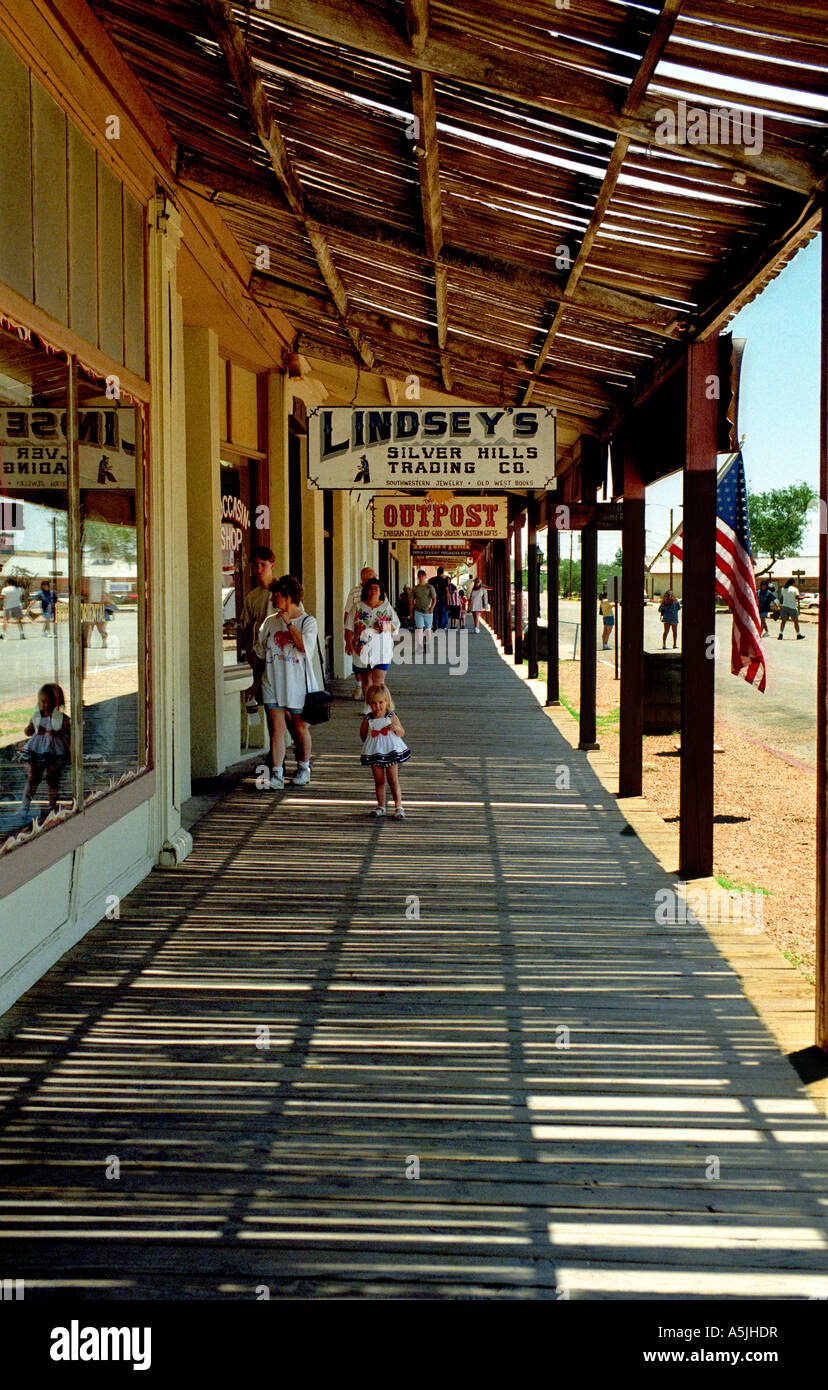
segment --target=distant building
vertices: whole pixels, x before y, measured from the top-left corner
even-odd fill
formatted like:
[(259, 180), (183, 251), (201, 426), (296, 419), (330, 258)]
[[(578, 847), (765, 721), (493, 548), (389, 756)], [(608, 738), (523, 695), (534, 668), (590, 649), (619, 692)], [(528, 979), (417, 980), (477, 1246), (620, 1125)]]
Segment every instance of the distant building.
[[(768, 568), (768, 556), (754, 557), (755, 571), (779, 586), (792, 577), (801, 593), (814, 593), (818, 592), (819, 557), (814, 555), (786, 557)], [(682, 598), (682, 562), (674, 558), (672, 569), (672, 586), (670, 578), (670, 558), (664, 545), (645, 569), (645, 589), (650, 599), (660, 597), (671, 585), (677, 597)]]

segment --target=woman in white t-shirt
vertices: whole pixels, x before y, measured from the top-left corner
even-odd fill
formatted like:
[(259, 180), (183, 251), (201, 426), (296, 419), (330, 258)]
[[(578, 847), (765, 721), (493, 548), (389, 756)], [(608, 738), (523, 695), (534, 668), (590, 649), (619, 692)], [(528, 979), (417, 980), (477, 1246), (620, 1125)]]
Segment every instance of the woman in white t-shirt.
[(320, 689), (312, 666), (318, 631), (316, 619), (302, 609), (303, 588), (296, 577), (285, 575), (271, 585), (277, 611), (268, 615), (260, 626), (253, 649), (256, 659), (255, 684), (261, 679), (261, 695), (270, 728), (272, 764), (271, 788), (278, 791), (284, 787), (284, 770), (286, 713), (291, 712), (299, 754), (298, 770), (290, 785), (303, 786), (310, 782), (311, 734), (302, 714), (307, 693)]
[[(379, 580), (372, 578), (364, 584), (360, 601), (351, 608), (347, 616), (346, 627), (352, 634), (352, 649), (355, 673), (359, 676), (365, 698), (371, 685), (384, 683), (385, 675), (393, 658), (394, 637), (400, 626), (400, 619), (391, 605)], [(364, 716), (372, 714), (366, 702), (363, 711)]]

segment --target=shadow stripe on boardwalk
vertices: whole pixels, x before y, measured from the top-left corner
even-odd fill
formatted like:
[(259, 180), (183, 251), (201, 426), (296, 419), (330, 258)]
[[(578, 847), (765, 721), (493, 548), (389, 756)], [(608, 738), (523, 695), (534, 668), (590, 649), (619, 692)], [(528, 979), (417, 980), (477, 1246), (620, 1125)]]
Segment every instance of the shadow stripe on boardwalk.
[(470, 671), (457, 678), (443, 668), (392, 668), (389, 679), (413, 754), (401, 773), (408, 820), (371, 821), (372, 778), (359, 764), (358, 717), (347, 700), (315, 737), (313, 783), (304, 793), (257, 791), (252, 773), (196, 826), (194, 854), (175, 871), (157, 871), (5, 1016), (0, 1047), (0, 1259), (38, 1298), (71, 1288), (86, 1297), (252, 1297), (263, 1281), (274, 1295), (433, 1297), (805, 1297), (826, 1293), (828, 1129), (742, 992), (737, 978), (700, 925), (658, 925), (654, 895), (673, 882), (639, 840), (619, 835), (626, 822), (582, 755), (573, 752), (484, 636), (470, 643)]

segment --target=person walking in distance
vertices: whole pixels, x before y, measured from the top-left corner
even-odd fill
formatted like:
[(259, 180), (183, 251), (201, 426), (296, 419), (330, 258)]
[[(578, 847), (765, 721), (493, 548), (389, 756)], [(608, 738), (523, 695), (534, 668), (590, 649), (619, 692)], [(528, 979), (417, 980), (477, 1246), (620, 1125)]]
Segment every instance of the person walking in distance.
[(767, 579), (761, 579), (757, 594), (758, 608), (760, 620), (760, 635), (769, 635), (767, 619), (771, 614), (774, 606), (774, 597)]
[(431, 582), (437, 596), (433, 618), (433, 626), (435, 630), (441, 630), (446, 628), (448, 619), (448, 601), (449, 579), (445, 574), (443, 566), (438, 566), (436, 574)]
[(44, 579), (41, 583), (41, 587), (35, 597), (40, 601), (43, 618), (43, 637), (49, 637), (54, 636), (54, 629), (56, 606), (56, 596), (53, 590), (49, 579)]
[(361, 679), (362, 671), (358, 662), (354, 659), (353, 640), (353, 623), (349, 624), (349, 619), (355, 606), (360, 600), (365, 583), (372, 578), (376, 578), (376, 574), (374, 569), (366, 565), (361, 570), (359, 583), (354, 585), (347, 595), (344, 614), (345, 634), (345, 648), (346, 654), (352, 656), (355, 686), (352, 692), (352, 698), (364, 700), (364, 691)]
[(666, 650), (668, 635), (672, 632), (674, 651), (677, 645), (677, 631), (681, 604), (677, 599), (673, 591), (669, 588), (663, 595), (658, 609), (663, 625), (663, 634), (662, 649)]
[(450, 622), (450, 626), (452, 630), (456, 629), (461, 623), (460, 592), (455, 578), (451, 577), (449, 584), (448, 595), (448, 614)]
[(475, 635), (479, 635), (481, 614), (488, 610), (488, 596), (480, 578), (476, 577), (473, 582), (469, 597), (469, 610), (472, 615), (474, 626), (473, 630)]
[(287, 714), (292, 715), (299, 755), (297, 772), (290, 784), (296, 788), (310, 783), (311, 734), (303, 715), (306, 694), (319, 688), (313, 666), (318, 627), (315, 617), (306, 613), (302, 605), (303, 589), (297, 578), (286, 575), (274, 582), (273, 591), (276, 611), (267, 616), (261, 625), (253, 648), (256, 659), (255, 682), (261, 681), (262, 697), (269, 725), (272, 766), (270, 786), (274, 790), (284, 789), (284, 766)]
[(609, 599), (605, 588), (601, 593), (599, 601), (599, 610), (603, 623), (602, 645), (604, 650), (609, 650), (609, 639), (615, 624), (613, 605)]
[(417, 573), (418, 582), (413, 591), (414, 595), (414, 619), (415, 631), (418, 635), (418, 649), (428, 646), (428, 632), (432, 629), (433, 617), (437, 596), (434, 586), (428, 583), (425, 569), (420, 569)]
[(395, 804), (394, 819), (405, 819), (399, 780), (399, 765), (411, 756), (410, 750), (403, 741), (404, 729), (395, 713), (393, 699), (384, 683), (376, 683), (369, 687), (367, 694), (369, 714), (363, 717), (359, 735), (363, 740), (362, 764), (371, 767), (374, 778), (377, 805), (371, 814), (376, 817), (385, 817), (385, 784), (390, 785)]
[(785, 626), (788, 621), (792, 622), (796, 633), (796, 640), (804, 640), (804, 636), (799, 629), (799, 604), (800, 594), (794, 583), (794, 579), (790, 579), (781, 591), (781, 608), (780, 629), (777, 640), (782, 640)]
[(3, 613), (2, 618), (3, 631), (1, 635), (4, 639), (7, 629), (8, 623), (10, 619), (17, 622), (21, 640), (25, 640), (25, 634), (23, 630), (23, 589), (13, 580), (9, 580), (2, 590)]

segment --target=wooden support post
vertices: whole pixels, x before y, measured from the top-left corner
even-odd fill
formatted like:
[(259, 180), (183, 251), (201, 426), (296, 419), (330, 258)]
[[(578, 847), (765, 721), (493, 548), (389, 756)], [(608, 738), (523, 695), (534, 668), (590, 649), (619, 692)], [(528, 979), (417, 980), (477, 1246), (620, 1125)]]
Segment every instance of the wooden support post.
[(547, 646), (548, 664), (546, 706), (560, 705), (559, 680), (559, 546), (560, 534), (554, 524), (554, 509), (549, 506), (549, 523), (547, 531)]
[(828, 776), (828, 226), (822, 236), (821, 342), (820, 421), (820, 469), (819, 502), (820, 510), (817, 715), (817, 736), (816, 881), (816, 1045), (828, 1052), (828, 787), (826, 783)]
[(714, 333), (705, 341), (688, 347), (686, 449), (684, 480), (683, 557), (682, 727), (681, 738), (679, 873), (682, 879), (711, 876), (713, 868), (714, 734), (715, 662), (715, 603), (717, 399), (711, 397), (710, 382), (718, 379), (718, 336)]
[(390, 597), (390, 564), (389, 541), (380, 539), (378, 543), (378, 576), (381, 583)]
[(510, 524), (508, 539), (498, 543), (503, 547), (503, 559), (502, 563), (503, 573), (504, 634), (503, 639), (505, 655), (513, 655), (514, 650), (513, 637), (513, 618), (511, 594), (511, 548), (512, 528)]
[(524, 657), (523, 626), (523, 549), (522, 544), (523, 516), (521, 512), (515, 519), (514, 528), (514, 562), (515, 584), (515, 620), (514, 661), (516, 665), (522, 664)]
[(643, 684), (644, 608), (643, 599), (646, 539), (645, 534), (645, 487), (628, 434), (621, 441), (623, 452), (623, 506), (621, 615), (623, 622), (621, 637), (619, 797), (642, 796), (643, 720)]
[(537, 502), (531, 498), (527, 510), (528, 521), (527, 540), (528, 595), (528, 615), (527, 652), (528, 674), (529, 679), (537, 679), (539, 674), (538, 659), (538, 636), (537, 632), (539, 605), (538, 578), (537, 515), (538, 511)]
[(587, 525), (581, 533), (581, 593), (580, 616), (581, 629), (579, 749), (588, 751), (600, 748), (596, 738), (597, 630), (597, 528), (593, 525)]

